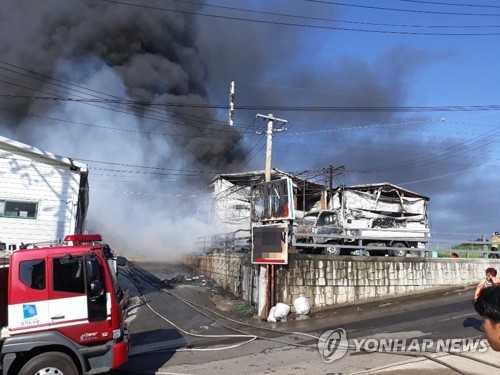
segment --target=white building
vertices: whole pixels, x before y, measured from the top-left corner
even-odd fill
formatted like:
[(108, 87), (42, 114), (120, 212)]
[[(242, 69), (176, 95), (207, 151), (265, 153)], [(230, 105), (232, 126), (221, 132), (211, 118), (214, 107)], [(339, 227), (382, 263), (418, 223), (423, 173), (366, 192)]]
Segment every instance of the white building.
[(62, 157), (4, 137), (0, 137), (0, 241), (7, 245), (7, 249), (17, 247), (22, 243), (34, 243), (52, 241), (62, 239), (68, 234), (82, 233), (88, 205), (88, 170), (86, 165), (68, 158)]

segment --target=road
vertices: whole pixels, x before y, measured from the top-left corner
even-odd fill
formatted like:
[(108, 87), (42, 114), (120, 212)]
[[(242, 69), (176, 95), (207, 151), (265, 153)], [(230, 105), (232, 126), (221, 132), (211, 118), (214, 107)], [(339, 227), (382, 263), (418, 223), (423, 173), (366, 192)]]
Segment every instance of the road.
[[(451, 339), (474, 339), (476, 344), (483, 337), (478, 317), (473, 310), (471, 302), (475, 286), (458, 287), (403, 297), (342, 306), (316, 311), (305, 317), (289, 316), (286, 322), (268, 323), (255, 318), (252, 310), (226, 295), (210, 281), (193, 275), (183, 266), (157, 263), (137, 264), (133, 267), (126, 266), (128, 277), (124, 279), (125, 271), (121, 272), (121, 282), (129, 282), (132, 295), (138, 293), (130, 282), (131, 278), (144, 295), (144, 299), (131, 317), (132, 350), (130, 360), (117, 374), (246, 374), (293, 374), (328, 373), (332, 374), (379, 373), (390, 374), (394, 365), (406, 361), (412, 362), (406, 366), (416, 366), (419, 374), (479, 374), (485, 370), (469, 360), (465, 364), (455, 355), (434, 354), (437, 345)], [(426, 339), (428, 352), (437, 360), (422, 362), (422, 351), (411, 351), (404, 355), (385, 352), (369, 352), (355, 349), (363, 340), (405, 340), (421, 345)], [(343, 357), (330, 363), (324, 362), (317, 348), (318, 337), (326, 331), (343, 328), (350, 347)], [(473, 358), (495, 362), (495, 353), (489, 350), (485, 353), (465, 352)], [(457, 371), (435, 361), (443, 361), (462, 369)], [(488, 369), (492, 374), (500, 370), (493, 367)], [(148, 283), (152, 278), (156, 281), (155, 287)], [(245, 324), (238, 324), (226, 318), (234, 319)]]

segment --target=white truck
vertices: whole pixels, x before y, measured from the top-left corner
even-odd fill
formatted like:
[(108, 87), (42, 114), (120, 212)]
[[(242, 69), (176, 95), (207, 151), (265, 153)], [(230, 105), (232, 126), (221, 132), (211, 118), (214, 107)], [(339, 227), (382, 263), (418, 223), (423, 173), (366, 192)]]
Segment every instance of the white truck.
[(430, 237), (428, 208), (429, 198), (388, 183), (370, 185), (360, 185), (349, 187), (341, 187), (333, 190), (328, 203), (331, 209), (306, 213), (303, 218), (294, 223), (294, 245), (305, 253), (318, 253), (336, 255), (358, 253), (365, 251), (370, 255), (386, 255), (401, 257), (407, 255), (408, 251), (421, 255)]

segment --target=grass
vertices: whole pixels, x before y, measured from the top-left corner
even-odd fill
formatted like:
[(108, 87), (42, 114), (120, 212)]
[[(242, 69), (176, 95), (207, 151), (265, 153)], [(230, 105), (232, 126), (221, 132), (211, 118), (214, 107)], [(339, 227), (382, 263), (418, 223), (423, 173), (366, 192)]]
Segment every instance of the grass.
[(234, 313), (245, 315), (253, 315), (255, 312), (255, 307), (244, 304), (235, 304), (232, 309)]

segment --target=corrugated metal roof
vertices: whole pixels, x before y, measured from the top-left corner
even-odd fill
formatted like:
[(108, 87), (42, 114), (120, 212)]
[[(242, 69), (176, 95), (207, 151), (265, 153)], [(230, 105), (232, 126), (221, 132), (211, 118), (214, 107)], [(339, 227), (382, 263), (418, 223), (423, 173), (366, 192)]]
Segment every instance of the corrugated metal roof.
[(425, 200), (430, 200), (430, 198), (409, 190), (396, 185), (392, 184), (388, 182), (381, 182), (383, 183), (365, 184), (349, 186), (344, 187), (344, 189), (349, 190), (364, 190), (377, 189), (382, 187), (386, 187), (391, 189), (395, 189), (399, 191), (403, 192), (408, 196), (412, 196), (427, 199)]
[(2, 136), (0, 136), (0, 148), (3, 149), (22, 152), (24, 154), (31, 154), (46, 159), (50, 161), (55, 161), (61, 164), (66, 165), (71, 168), (75, 168), (80, 170), (82, 172), (87, 172), (87, 165), (81, 162), (74, 160), (70, 158), (60, 156), (37, 148)]
[[(223, 179), (237, 185), (253, 185), (264, 181), (265, 173), (264, 169), (258, 171), (244, 172), (238, 173), (220, 174), (216, 175), (212, 181), (213, 182), (219, 179)], [(273, 168), (271, 171), (271, 179), (277, 179), (287, 177), (291, 178), (295, 184), (305, 182), (310, 187), (322, 188), (324, 186), (301, 178), (289, 173)]]

